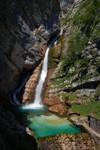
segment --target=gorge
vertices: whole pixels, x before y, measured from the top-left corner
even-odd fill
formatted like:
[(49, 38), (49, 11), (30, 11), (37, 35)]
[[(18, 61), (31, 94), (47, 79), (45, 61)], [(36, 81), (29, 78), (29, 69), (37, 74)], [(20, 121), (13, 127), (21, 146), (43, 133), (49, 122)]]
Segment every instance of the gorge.
[(34, 136), (37, 138), (41, 137), (50, 136), (62, 133), (80, 133), (83, 131), (80, 128), (76, 127), (70, 123), (67, 119), (68, 118), (61, 118), (55, 115), (48, 112), (48, 111), (42, 103), (43, 93), (45, 81), (47, 75), (48, 69), (48, 57), (50, 48), (54, 46), (57, 41), (56, 39), (60, 37), (58, 36), (62, 36), (63, 31), (61, 30), (54, 39), (48, 47), (45, 54), (43, 62), (43, 64), (40, 76), (39, 81), (37, 85), (35, 93), (35, 97), (32, 103), (26, 105), (21, 108), (22, 112), (28, 113), (27, 117), (30, 122), (29, 128), (30, 127), (32, 131), (33, 129)]
[[(95, 0), (52, 0), (48, 1), (24, 0), (8, 0), (6, 1), (0, 0), (0, 31), (1, 35), (0, 40), (0, 86), (0, 122), (1, 120), (0, 129), (0, 150), (28, 150), (34, 149), (61, 150), (74, 150), (89, 150), (91, 144), (92, 150), (99, 150), (100, 146), (100, 62), (100, 33), (99, 28), (100, 24), (99, 17), (99, 8), (100, 4), (99, 0), (93, 1)], [(45, 73), (41, 74), (42, 66), (46, 67)], [(55, 36), (58, 40), (53, 44), (52, 40)], [(48, 63), (48, 67), (46, 63), (42, 63), (44, 58)], [(44, 88), (43, 93), (39, 88), (40, 86)], [(63, 30), (63, 35), (61, 32), (57, 35), (62, 28)], [(51, 47), (47, 48), (49, 43), (51, 43)], [(35, 104), (32, 104), (33, 99), (35, 99)], [(35, 95), (35, 91), (37, 91), (37, 96)], [(45, 58), (49, 55), (49, 59)], [(47, 74), (47, 67), (49, 69)], [(42, 105), (40, 103), (42, 99)]]

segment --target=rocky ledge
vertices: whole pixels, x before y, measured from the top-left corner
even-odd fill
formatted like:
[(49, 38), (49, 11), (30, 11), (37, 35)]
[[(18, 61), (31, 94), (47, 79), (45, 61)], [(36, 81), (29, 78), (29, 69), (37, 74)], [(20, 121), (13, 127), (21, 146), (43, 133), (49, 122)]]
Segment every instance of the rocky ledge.
[(65, 135), (66, 134), (60, 135), (56, 135), (58, 136), (44, 138), (38, 139), (38, 142), (40, 146), (40, 150), (45, 150), (43, 149), (50, 150), (54, 150), (52, 149), (57, 150), (90, 150), (90, 146), (91, 148), (91, 150), (96, 150), (100, 148), (96, 146), (94, 140), (88, 135), (90, 134), (84, 133), (80, 133), (82, 134), (78, 134), (74, 135), (76, 134), (72, 135), (74, 134), (69, 135), (71, 134)]

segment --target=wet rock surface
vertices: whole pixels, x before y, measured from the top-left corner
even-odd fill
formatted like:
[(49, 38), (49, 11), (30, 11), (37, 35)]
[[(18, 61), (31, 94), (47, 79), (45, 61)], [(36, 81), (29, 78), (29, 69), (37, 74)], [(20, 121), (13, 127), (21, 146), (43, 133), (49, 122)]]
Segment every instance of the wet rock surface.
[(41, 65), (43, 64), (40, 64), (33, 72), (28, 81), (26, 82), (25, 86), (24, 95), (23, 93), (22, 103), (28, 103), (32, 101), (33, 101), (35, 93), (35, 91), (39, 78), (41, 71)]

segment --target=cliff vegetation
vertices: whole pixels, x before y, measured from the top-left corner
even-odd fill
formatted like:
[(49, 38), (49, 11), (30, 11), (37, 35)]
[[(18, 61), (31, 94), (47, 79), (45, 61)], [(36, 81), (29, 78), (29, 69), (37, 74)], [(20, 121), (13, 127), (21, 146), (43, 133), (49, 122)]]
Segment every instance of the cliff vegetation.
[(61, 23), (61, 27), (65, 29), (64, 38), (63, 50), (61, 60), (61, 65), (52, 81), (52, 84), (57, 88), (61, 89), (62, 97), (63, 101), (71, 106), (72, 111), (82, 115), (83, 116), (92, 116), (98, 119), (100, 119), (100, 29), (99, 31), (100, 25), (100, 1), (98, 0), (85, 0), (83, 1), (77, 1), (72, 7), (63, 17)]

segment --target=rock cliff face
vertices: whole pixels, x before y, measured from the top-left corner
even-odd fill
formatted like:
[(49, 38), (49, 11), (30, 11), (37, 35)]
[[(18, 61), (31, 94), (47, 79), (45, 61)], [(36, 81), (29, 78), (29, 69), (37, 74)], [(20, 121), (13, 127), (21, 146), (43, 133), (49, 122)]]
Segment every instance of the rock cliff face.
[[(0, 85), (1, 83), (0, 90), (0, 95), (3, 99), (7, 97), (9, 92), (13, 89), (14, 89), (16, 85), (21, 73), (23, 69), (23, 68), (32, 69), (33, 69), (40, 63), (41, 59), (41, 50), (38, 43), (45, 39), (46, 40), (48, 40), (51, 34), (59, 28), (59, 16), (60, 8), (59, 1), (57, 0), (53, 0), (48, 1), (42, 0), (43, 1), (35, 0), (21, 0), (23, 1), (17, 0), (11, 0), (5, 1), (1, 0), (0, 3)], [(37, 28), (37, 32), (31, 32)]]
[[(20, 78), (21, 73), (28, 71), (31, 69), (33, 70), (38, 66), (42, 59), (42, 55), (43, 55), (47, 45), (47, 42), (52, 34), (53, 33), (57, 32), (59, 28), (59, 19), (60, 7), (59, 0), (53, 0), (48, 1), (42, 0), (41, 1), (37, 0), (6, 0), (8, 1), (1, 0), (0, 3), (0, 105), (3, 101), (3, 106), (0, 107), (0, 122), (2, 122), (2, 124), (0, 124), (0, 150), (23, 150), (28, 149), (30, 150), (37, 149), (36, 140), (35, 142), (34, 138), (26, 134), (25, 125), (21, 125), (22, 123), (23, 122), (19, 123), (19, 115), (17, 116), (15, 112), (11, 109), (9, 109), (10, 106), (3, 100), (8, 100), (8, 96), (11, 91), (15, 88)], [(31, 79), (34, 80), (34, 77)], [(32, 87), (34, 86), (33, 84)]]
[(15, 113), (13, 114), (9, 111), (7, 107), (5, 108), (4, 109), (1, 105), (0, 108), (0, 123), (1, 121), (0, 128), (0, 150), (23, 150), (21, 149), (25, 150), (29, 149), (30, 150), (37, 150), (37, 146), (36, 141), (32, 136), (30, 136), (26, 133), (26, 129), (25, 126), (20, 123), (20, 120), (18, 123), (17, 119), (18, 115), (15, 116)]
[[(98, 12), (99, 12), (100, 3), (99, 0), (97, 0), (97, 5), (95, 5), (95, 1), (93, 0), (76, 0), (73, 6), (69, 9), (63, 8), (65, 0), (64, 2), (63, 0), (62, 7), (62, 14), (61, 25), (63, 29), (64, 27), (64, 33), (63, 37), (58, 40), (57, 44), (55, 48), (53, 48), (53, 52), (52, 56), (49, 57), (50, 61), (50, 65), (53, 70), (51, 76), (51, 78), (49, 78), (49, 86), (47, 82), (48, 93), (48, 97), (44, 98), (44, 103), (49, 106), (52, 105), (54, 109), (51, 110), (55, 112), (55, 102), (56, 104), (63, 102), (67, 105), (67, 115), (74, 118), (78, 118), (76, 124), (78, 120), (81, 125), (85, 122), (91, 131), (93, 129), (96, 133), (100, 132), (100, 76), (100, 34), (99, 29), (100, 25), (100, 21), (98, 20), (99, 16)], [(60, 50), (62, 49), (62, 52), (60, 58), (59, 56), (59, 61), (57, 61), (57, 54), (54, 49), (58, 46), (57, 45), (61, 45)], [(82, 117), (82, 116), (86, 117), (83, 122)], [(64, 13), (64, 9), (66, 10), (66, 13)], [(90, 116), (90, 120), (89, 121), (88, 116)], [(96, 141), (99, 143), (99, 140)], [(57, 47), (57, 51), (59, 50)]]
[(89, 119), (91, 129), (92, 128), (98, 133), (100, 133), (100, 120), (95, 119), (95, 118), (90, 116)]
[[(50, 66), (53, 73), (48, 86), (47, 82), (47, 90), (44, 97), (44, 103), (49, 106), (50, 106), (49, 110), (58, 114), (63, 115), (69, 114), (70, 115), (74, 115), (83, 113), (81, 108), (90, 108), (88, 112), (86, 110), (86, 116), (91, 115), (89, 122), (91, 128), (92, 128), (98, 132), (100, 129), (99, 127), (100, 123), (98, 116), (100, 117), (98, 109), (99, 109), (100, 91), (100, 41), (99, 28), (100, 24), (98, 18), (98, 11), (99, 5), (98, 0), (94, 8), (94, 0), (75, 0), (76, 4), (72, 7), (71, 7), (74, 0), (52, 0), (48, 1), (44, 0), (6, 0), (8, 1), (1, 0), (0, 3), (0, 95), (1, 101), (8, 98), (8, 94), (14, 89), (17, 84), (21, 74), (25, 70), (34, 69), (33, 75), (31, 75), (30, 80), (27, 82), (25, 92), (23, 96), (23, 102), (25, 102), (32, 98), (34, 94), (32, 90), (36, 88), (36, 82), (38, 78), (37, 74), (39, 75), (41, 67), (39, 65), (41, 61), (45, 51), (47, 44), (51, 35), (55, 33), (59, 30), (59, 13), (62, 20), (61, 25), (65, 30), (65, 34), (59, 39), (55, 48), (51, 51), (51, 55)], [(8, 149), (7, 150), (15, 149), (13, 150), (28, 149), (35, 149), (36, 144), (31, 137), (27, 135), (25, 130), (25, 126), (21, 125), (16, 117), (14, 110), (13, 109), (14, 115), (12, 115), (12, 109), (8, 110), (8, 106), (0, 107), (0, 122), (3, 122), (0, 125), (0, 150)], [(83, 12), (87, 10), (93, 10), (93, 15), (91, 11)], [(37, 66), (39, 71), (34, 70)], [(96, 99), (91, 104), (91, 100)], [(87, 17), (87, 12), (90, 12)], [(84, 10), (84, 5), (86, 6)], [(72, 149), (75, 147), (73, 145)], [(88, 21), (88, 17), (90, 21)], [(35, 77), (34, 71), (36, 75)]]

